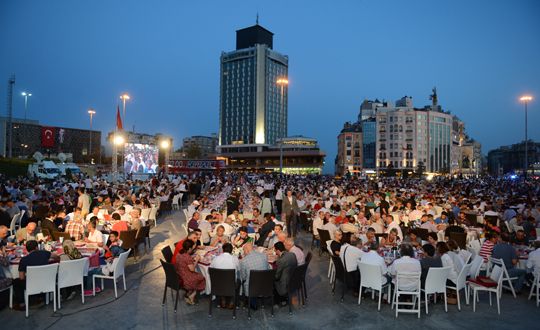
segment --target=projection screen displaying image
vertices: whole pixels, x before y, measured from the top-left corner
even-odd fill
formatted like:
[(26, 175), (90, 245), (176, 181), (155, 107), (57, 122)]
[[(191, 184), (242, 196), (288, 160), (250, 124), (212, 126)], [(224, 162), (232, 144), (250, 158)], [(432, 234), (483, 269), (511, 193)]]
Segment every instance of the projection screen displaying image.
[(124, 150), (124, 173), (140, 173), (155, 174), (158, 167), (158, 154), (159, 150), (156, 145), (143, 144), (131, 143), (126, 143)]

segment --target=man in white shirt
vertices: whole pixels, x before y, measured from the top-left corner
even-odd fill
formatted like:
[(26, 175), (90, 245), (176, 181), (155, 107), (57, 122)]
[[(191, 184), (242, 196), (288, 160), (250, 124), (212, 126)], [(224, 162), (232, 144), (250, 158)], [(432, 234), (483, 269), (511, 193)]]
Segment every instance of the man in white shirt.
[(389, 214), (385, 216), (387, 227), (385, 232), (388, 233), (394, 228), (397, 230), (400, 241), (403, 241), (403, 236), (402, 231), (399, 225), (392, 215)]
[(85, 238), (85, 242), (89, 243), (93, 243), (97, 245), (100, 249), (104, 245), (103, 240), (103, 235), (100, 231), (96, 229), (96, 223), (97, 219), (93, 218), (88, 222), (87, 227), (88, 233), (88, 237)]
[(376, 265), (380, 266), (382, 278), (382, 285), (385, 285), (389, 280), (388, 275), (388, 269), (383, 257), (380, 256), (377, 251), (379, 246), (377, 242), (372, 242), (369, 246), (369, 252), (363, 254), (359, 262), (362, 263), (372, 265)]
[[(402, 244), (400, 250), (401, 258), (395, 260), (390, 267), (389, 272), (394, 277), (393, 282), (395, 286), (396, 282), (396, 277), (397, 273), (416, 273), (421, 274), (421, 265), (418, 259), (414, 259), (414, 251), (412, 246), (408, 244)], [(414, 290), (419, 289), (420, 283), (415, 281), (407, 280), (401, 280), (400, 283), (400, 290)]]
[(104, 218), (102, 214), (100, 214), (99, 210), (99, 206), (98, 208), (97, 206), (93, 208), (91, 213), (90, 213), (86, 216), (85, 221), (86, 222), (90, 221), (91, 218), (95, 216), (96, 217), (100, 220), (103, 220)]
[(324, 211), (319, 211), (317, 215), (315, 216), (313, 220), (312, 226), (313, 236), (314, 234), (317, 238), (318, 236), (318, 229), (322, 228), (324, 224), (323, 220), (322, 219), (324, 216)]
[(382, 222), (380, 215), (380, 213), (376, 212), (378, 213), (374, 213), (371, 219), (370, 219), (372, 223), (370, 224), (372, 225), (368, 226), (374, 229), (376, 233), (380, 234), (384, 233), (384, 225)]
[(322, 229), (327, 230), (329, 231), (330, 237), (333, 241), (334, 237), (334, 233), (340, 228), (336, 226), (335, 221), (335, 217), (331, 216), (330, 218), (329, 216), (328, 222), (324, 225), (323, 225)]
[(220, 269), (234, 269), (238, 276), (239, 265), (239, 261), (237, 257), (231, 254), (233, 249), (232, 244), (226, 243), (222, 245), (223, 253), (215, 257), (212, 261), (210, 267)]
[(360, 273), (358, 269), (358, 264), (364, 253), (360, 248), (361, 246), (361, 241), (352, 242), (357, 246), (346, 243), (341, 246), (340, 253), (340, 258), (343, 263), (348, 276), (353, 286), (355, 293), (358, 293), (359, 287)]

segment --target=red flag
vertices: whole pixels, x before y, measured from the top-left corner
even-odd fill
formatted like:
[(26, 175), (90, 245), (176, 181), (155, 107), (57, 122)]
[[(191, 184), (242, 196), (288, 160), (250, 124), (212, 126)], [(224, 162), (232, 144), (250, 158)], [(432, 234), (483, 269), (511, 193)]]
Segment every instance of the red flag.
[(117, 106), (117, 110), (116, 121), (117, 130), (122, 130), (123, 128), (122, 120), (120, 114), (119, 106)]
[(54, 139), (55, 133), (55, 128), (53, 127), (41, 127), (41, 143), (42, 147), (54, 147), (55, 143), (55, 137)]

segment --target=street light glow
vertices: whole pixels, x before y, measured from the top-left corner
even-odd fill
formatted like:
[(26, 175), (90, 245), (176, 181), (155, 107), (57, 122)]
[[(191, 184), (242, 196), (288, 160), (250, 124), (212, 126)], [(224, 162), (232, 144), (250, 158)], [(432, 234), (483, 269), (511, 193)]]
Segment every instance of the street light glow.
[(127, 94), (124, 94), (120, 96), (121, 99), (125, 101), (125, 100), (129, 100), (130, 98), (131, 97)]
[(124, 143), (124, 141), (125, 141), (123, 136), (121, 135), (115, 135), (113, 141), (115, 145), (120, 145)]
[(275, 82), (279, 85), (288, 85), (289, 82), (287, 78), (281, 78), (279, 79)]
[(92, 115), (91, 116), (95, 114), (97, 112), (95, 110), (91, 109), (89, 109), (88, 112), (88, 114)]
[(161, 148), (163, 149), (167, 149), (169, 148), (170, 144), (169, 140), (162, 140), (160, 143)]
[(525, 95), (521, 97), (520, 96), (520, 101), (524, 102), (528, 102), (532, 100), (533, 98), (533, 97), (529, 95)]

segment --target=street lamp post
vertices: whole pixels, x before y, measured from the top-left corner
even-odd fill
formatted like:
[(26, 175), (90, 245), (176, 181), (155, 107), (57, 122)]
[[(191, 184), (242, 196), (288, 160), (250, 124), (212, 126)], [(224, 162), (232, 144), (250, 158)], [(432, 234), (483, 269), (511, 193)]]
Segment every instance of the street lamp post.
[[(281, 115), (281, 125), (283, 128), (284, 120), (284, 88), (289, 82), (287, 78), (279, 78), (276, 82), (277, 85), (280, 86), (280, 93)], [(283, 135), (280, 139), (280, 174), (284, 173), (283, 172), (283, 140), (284, 136)]]
[(94, 116), (96, 112), (91, 107), (88, 111), (88, 113), (90, 116), (90, 122), (89, 139), (89, 151), (88, 155), (90, 156), (90, 159), (92, 159), (92, 128), (93, 114)]
[(129, 100), (130, 100), (130, 96), (126, 93), (120, 96), (120, 97), (123, 103), (123, 117), (122, 115), (124, 122), (124, 126), (126, 126), (126, 101)]
[(118, 158), (117, 160), (118, 152), (118, 146), (124, 143), (124, 137), (121, 135), (116, 131), (115, 131), (112, 139), (113, 145), (112, 167), (113, 181), (115, 181), (117, 177), (118, 171)]
[(25, 111), (24, 116), (25, 122), (27, 118), (28, 99), (28, 98), (32, 96), (32, 94), (27, 92), (23, 92), (20, 94), (24, 97), (25, 101), (25, 106), (24, 104)]
[(528, 95), (525, 95), (520, 98), (520, 102), (524, 102), (525, 106), (525, 156), (524, 171), (524, 175), (525, 179), (527, 178), (528, 166), (528, 114), (527, 116), (528, 108), (528, 102), (532, 101), (532, 96)]
[(170, 140), (168, 139), (164, 139), (160, 141), (160, 146), (164, 151), (165, 153), (164, 158), (165, 174), (167, 175), (169, 171), (168, 170), (169, 161), (170, 153), (170, 146), (171, 148)]

